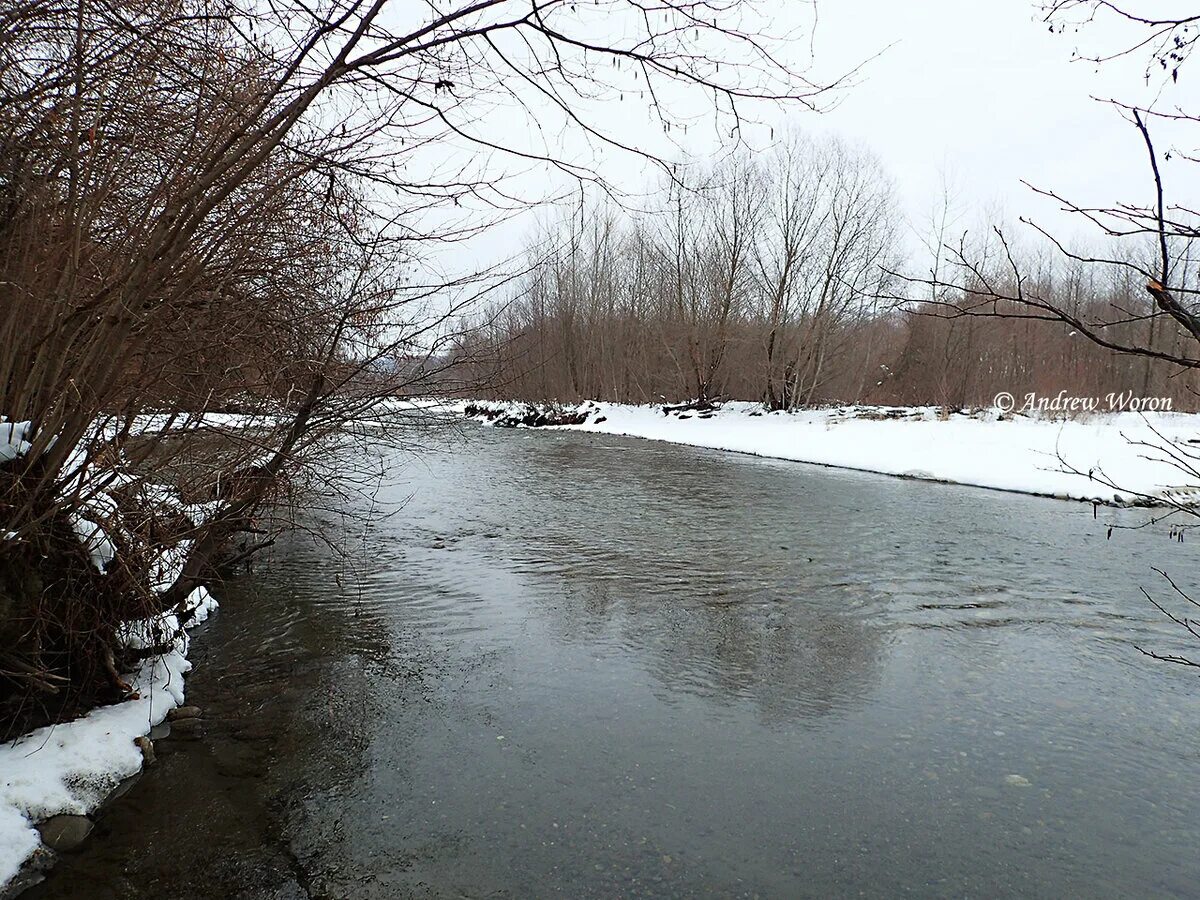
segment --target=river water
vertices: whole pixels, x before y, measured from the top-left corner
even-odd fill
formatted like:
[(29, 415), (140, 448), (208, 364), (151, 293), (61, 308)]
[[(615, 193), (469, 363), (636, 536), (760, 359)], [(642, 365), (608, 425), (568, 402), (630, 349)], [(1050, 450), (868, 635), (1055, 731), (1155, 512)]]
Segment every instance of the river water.
[(101, 821), (83, 852), (65, 859), (29, 898), (723, 897), (876, 896), (1200, 896), (1200, 683), (1190, 670), (1146, 659), (1135, 647), (1182, 653), (1190, 645), (1139, 593), (1170, 594), (1154, 565), (1186, 584), (1199, 571), (1197, 549), (1155, 528), (1107, 532), (1108, 525), (1142, 523), (1146, 512), (1094, 512), (1087, 505), (846, 472), (614, 437), (471, 427), (416, 459), (398, 453), (383, 484), (350, 506), (375, 513), (369, 526), (322, 513), (342, 552), (296, 537), (258, 570), (223, 589), (221, 612), (195, 633), (188, 699), (204, 708), (208, 735), (201, 741), (160, 740), (161, 761)]

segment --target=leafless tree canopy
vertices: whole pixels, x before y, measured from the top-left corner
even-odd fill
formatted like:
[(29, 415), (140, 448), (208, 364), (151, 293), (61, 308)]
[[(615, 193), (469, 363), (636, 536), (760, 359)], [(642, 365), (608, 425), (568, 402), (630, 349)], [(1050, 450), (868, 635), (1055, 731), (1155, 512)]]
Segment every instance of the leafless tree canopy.
[[(1107, 279), (1136, 281), (1144, 289), (1140, 299), (1122, 303), (1114, 312), (1101, 315), (1082, 309), (1060, 294), (1044, 290), (1013, 245), (1013, 236), (996, 226), (987, 240), (970, 243), (964, 240), (948, 249), (948, 267), (917, 280), (935, 292), (934, 300), (943, 315), (1004, 317), (1062, 323), (1075, 334), (1111, 351), (1160, 361), (1188, 371), (1200, 366), (1200, 321), (1196, 308), (1196, 263), (1197, 213), (1184, 202), (1170, 199), (1170, 176), (1181, 182), (1197, 160), (1185, 151), (1161, 151), (1153, 136), (1155, 125), (1171, 124), (1175, 136), (1187, 135), (1198, 119), (1185, 109), (1145, 108), (1111, 99), (1109, 106), (1130, 123), (1130, 136), (1144, 148), (1148, 202), (1122, 201), (1100, 206), (1082, 205), (1046, 187), (1031, 186), (1035, 192), (1052, 200), (1102, 237), (1105, 253), (1080, 251), (1034, 221), (1022, 221), (1071, 264), (1103, 270)], [(1046, 19), (1055, 30), (1078, 29), (1101, 17), (1124, 22), (1133, 38), (1104, 53), (1084, 57), (1098, 63), (1124, 56), (1143, 55), (1150, 63), (1147, 76), (1159, 67), (1173, 83), (1189, 57), (1196, 35), (1197, 17), (1158, 18), (1108, 0), (1060, 0), (1044, 7)]]
[[(537, 400), (613, 399), (627, 402), (727, 398), (761, 401), (774, 410), (834, 401), (987, 406), (998, 392), (1055, 394), (1063, 389), (1091, 397), (1122, 390), (1171, 397), (1179, 410), (1196, 405), (1196, 374), (1183, 374), (1166, 360), (1181, 357), (1184, 332), (1158, 327), (1152, 344), (1161, 357), (1134, 359), (1069, 332), (1060, 317), (1039, 315), (1008, 295), (1053, 297), (1071, 321), (1105, 321), (1114, 343), (1143, 340), (1148, 321), (1127, 311), (1144, 305), (1144, 287), (1128, 266), (1097, 267), (1041, 250), (989, 241), (955, 241), (952, 217), (944, 207), (921, 232), (927, 251), (908, 238), (884, 165), (870, 154), (837, 141), (812, 139), (796, 133), (770, 155), (737, 159), (673, 185), (659, 208), (631, 216), (611, 207), (586, 207), (565, 218), (538, 243), (530, 273), (485, 322), (456, 345), (495, 395)], [(929, 279), (904, 276), (927, 267)]]
[[(424, 263), (429, 251), (467, 238), (532, 201), (521, 178), (538, 169), (616, 192), (589, 164), (588, 145), (639, 153), (669, 174), (672, 168), (653, 151), (621, 142), (604, 128), (604, 104), (625, 103), (651, 111), (665, 139), (705, 121), (733, 146), (756, 102), (815, 106), (826, 89), (784, 63), (766, 5), (744, 2), (505, 0), (410, 4), (373, 0), (290, 2), (27, 0), (0, 8), (0, 303), (0, 413), (8, 423), (26, 423), (31, 447), (0, 467), (0, 674), (0, 716), (15, 727), (120, 696), (118, 622), (175, 607), (193, 586), (214, 578), (235, 534), (253, 536), (248, 552), (271, 541), (262, 503), (313, 472), (328, 447), (381, 398), (422, 392), (446, 383), (443, 349), (459, 339), (459, 313), (521, 274), (510, 268), (439, 275)], [(116, 491), (113, 530), (127, 536), (104, 573), (91, 566), (71, 523)], [(143, 486), (169, 480), (190, 500), (216, 504), (203, 523), (156, 514)], [(162, 593), (147, 590), (146, 562), (167, 545), (189, 550), (182, 577)], [(199, 414), (220, 409), (245, 412), (252, 424), (217, 430)], [(674, 108), (704, 111), (693, 119), (669, 113)]]

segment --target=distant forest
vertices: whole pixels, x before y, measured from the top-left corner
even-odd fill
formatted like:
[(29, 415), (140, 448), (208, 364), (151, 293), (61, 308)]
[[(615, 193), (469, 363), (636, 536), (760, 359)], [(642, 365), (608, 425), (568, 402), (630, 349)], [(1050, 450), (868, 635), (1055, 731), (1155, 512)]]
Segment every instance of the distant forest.
[[(945, 202), (921, 232), (903, 223), (892, 183), (876, 156), (840, 142), (794, 136), (772, 155), (731, 159), (696, 182), (671, 184), (657, 208), (635, 214), (615, 206), (590, 208), (566, 217), (530, 250), (529, 271), (515, 294), (487, 311), (458, 342), (459, 363), (473, 372), (466, 380), (494, 397), (536, 400), (600, 399), (634, 403), (722, 398), (761, 401), (775, 409), (826, 403), (933, 404), (960, 407), (989, 405), (997, 392), (1102, 396), (1115, 391), (1172, 399), (1175, 410), (1197, 409), (1197, 375), (1167, 362), (1110, 351), (1009, 297), (1034, 295), (1084, 321), (1099, 324), (1110, 338), (1175, 353), (1192, 338), (1160, 312), (1128, 259), (1098, 264), (1087, 254), (1065, 254), (1043, 240), (1036, 251), (1010, 247), (996, 230), (965, 238)], [(1174, 279), (1181, 287), (1195, 282), (1190, 256), (1179, 254)]]

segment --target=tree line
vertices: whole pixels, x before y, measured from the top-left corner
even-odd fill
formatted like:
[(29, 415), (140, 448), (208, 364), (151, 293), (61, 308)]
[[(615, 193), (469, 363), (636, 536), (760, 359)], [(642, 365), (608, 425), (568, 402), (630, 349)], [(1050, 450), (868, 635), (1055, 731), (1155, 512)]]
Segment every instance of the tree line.
[[(956, 407), (988, 406), (998, 392), (1102, 396), (1114, 391), (1171, 398), (1175, 409), (1196, 409), (1197, 377), (1166, 361), (1122, 354), (1074, 332), (1068, 323), (1024, 316), (1015, 288), (1049, 297), (1081, 319), (1108, 322), (1112, 334), (1169, 351), (1190, 339), (1182, 327), (1157, 315), (1136, 268), (1120, 264), (1096, 265), (1043, 249), (1015, 249), (998, 229), (978, 238), (956, 231), (945, 200), (927, 228), (917, 231), (905, 222), (885, 166), (875, 155), (835, 139), (820, 139), (795, 133), (768, 155), (737, 157), (666, 186), (657, 207), (633, 212), (605, 204), (583, 206), (545, 230), (530, 250), (530, 271), (516, 290), (491, 308), (455, 346), (495, 397), (541, 400), (601, 399), (633, 403), (727, 398), (762, 402), (773, 410), (827, 403), (932, 404)], [(1195, 267), (1185, 253), (1172, 277), (1182, 285), (1195, 281)], [(971, 306), (986, 284), (990, 303)]]

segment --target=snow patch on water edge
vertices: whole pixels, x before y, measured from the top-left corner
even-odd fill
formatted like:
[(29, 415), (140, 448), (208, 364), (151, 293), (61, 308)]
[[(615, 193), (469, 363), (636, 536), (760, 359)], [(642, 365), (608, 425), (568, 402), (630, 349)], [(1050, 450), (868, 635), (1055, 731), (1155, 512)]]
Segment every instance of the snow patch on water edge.
[[(87, 815), (99, 808), (124, 780), (143, 770), (143, 752), (134, 742), (164, 720), (171, 709), (184, 703), (184, 676), (192, 668), (187, 658), (190, 628), (206, 620), (219, 604), (202, 586), (189, 595), (181, 612), (187, 620), (181, 630), (178, 615), (168, 614), (128, 625), (126, 637), (132, 647), (151, 634), (178, 633), (169, 652), (143, 662), (128, 680), (137, 698), (94, 709), (78, 720), (37, 729), (0, 748), (0, 897), (7, 897), (37, 881), (37, 873), (53, 862), (53, 852), (43, 845), (36, 824), (56, 815)], [(24, 874), (31, 876), (27, 884), (17, 879)]]
[[(626, 436), (893, 476), (1116, 506), (1194, 506), (1200, 504), (1200, 414), (1152, 413), (1097, 414), (1083, 420), (1004, 414), (991, 410), (949, 412), (932, 406), (907, 408), (850, 406), (770, 413), (754, 402), (726, 402), (715, 409), (693, 411), (600, 402), (564, 408), (588, 413), (584, 422), (543, 427)], [(445, 405), (444, 409), (461, 415), (488, 406), (508, 412), (482, 421), (503, 424), (521, 418), (527, 403), (466, 403)]]

